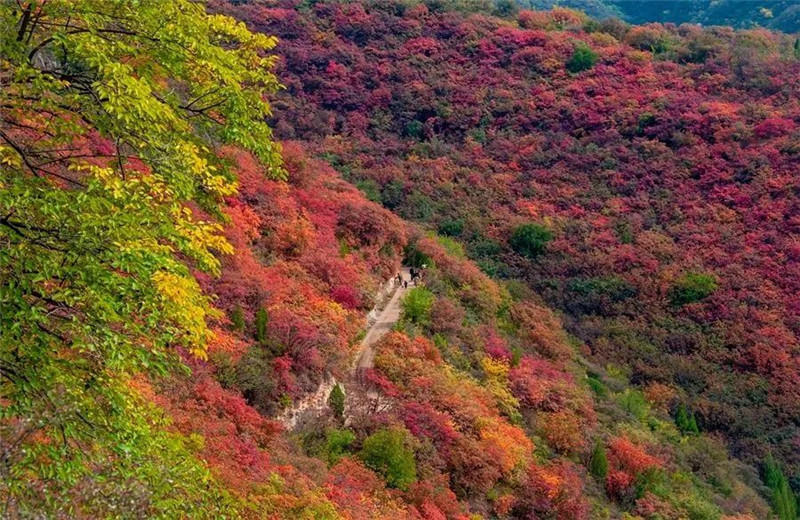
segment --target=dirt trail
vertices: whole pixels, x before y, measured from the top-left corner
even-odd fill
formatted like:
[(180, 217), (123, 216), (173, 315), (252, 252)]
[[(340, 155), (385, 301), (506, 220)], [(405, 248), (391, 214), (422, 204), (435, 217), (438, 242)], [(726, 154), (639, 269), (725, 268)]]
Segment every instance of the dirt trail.
[[(355, 375), (362, 370), (373, 368), (375, 353), (373, 347), (386, 333), (390, 331), (400, 318), (402, 309), (401, 303), (403, 296), (412, 286), (404, 289), (401, 283), (398, 287), (395, 282), (389, 281), (381, 291), (382, 298), (391, 293), (389, 301), (380, 309), (381, 302), (368, 314), (367, 332), (360, 345), (351, 372)], [(306, 396), (275, 418), (289, 429), (293, 429), (305, 417), (318, 414), (327, 408), (327, 400), (333, 387), (339, 382), (329, 373), (320, 384), (316, 391)], [(401, 271), (404, 280), (410, 281), (410, 269), (405, 267)]]
[[(379, 315), (374, 323), (369, 328), (360, 346), (360, 353), (354, 366), (354, 371), (359, 371), (373, 367), (375, 354), (373, 347), (384, 335), (390, 331), (399, 320), (401, 315), (402, 309), (401, 305), (403, 296), (408, 290), (401, 285), (394, 292), (391, 298)], [(402, 268), (402, 275), (405, 280), (410, 280), (410, 268)]]

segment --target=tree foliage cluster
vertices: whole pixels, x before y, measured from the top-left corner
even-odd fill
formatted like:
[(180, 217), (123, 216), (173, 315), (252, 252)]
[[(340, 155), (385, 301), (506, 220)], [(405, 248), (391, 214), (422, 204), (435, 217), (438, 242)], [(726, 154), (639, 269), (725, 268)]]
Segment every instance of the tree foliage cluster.
[(225, 142), (257, 155), (263, 177), (283, 177), (279, 151), (265, 120), (271, 109), (266, 100), (279, 85), (272, 73), (274, 38), (251, 32), (233, 18), (206, 14), (203, 5), (183, 0), (166, 3), (157, 1), (57, 0), (0, 3), (0, 251), (0, 490), (5, 515), (106, 517), (124, 506), (134, 516), (227, 515), (235, 503), (194, 454), (192, 439), (171, 433), (161, 415), (138, 390), (136, 380), (172, 373), (180, 366), (179, 352), (202, 359), (213, 336), (207, 322), (219, 316), (192, 272), (220, 274), (218, 255), (232, 252), (217, 220), (225, 197), (236, 192), (236, 181), (216, 151)]

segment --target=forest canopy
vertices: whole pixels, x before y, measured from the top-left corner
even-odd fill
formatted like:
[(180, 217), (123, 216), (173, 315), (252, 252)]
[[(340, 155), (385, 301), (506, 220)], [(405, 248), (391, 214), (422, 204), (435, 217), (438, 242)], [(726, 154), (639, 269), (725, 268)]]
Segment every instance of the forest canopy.
[(14, 518), (182, 518), (467, 519), (797, 520), (800, 475), (798, 412), (800, 269), (797, 168), (800, 158), (800, 44), (796, 37), (759, 28), (705, 27), (590, 18), (609, 5), (591, 0), (585, 13), (559, 6), (549, 11), (522, 9), (512, 1), (458, 0), (249, 1), (245, 0), (0, 0), (0, 83), (0, 516)]

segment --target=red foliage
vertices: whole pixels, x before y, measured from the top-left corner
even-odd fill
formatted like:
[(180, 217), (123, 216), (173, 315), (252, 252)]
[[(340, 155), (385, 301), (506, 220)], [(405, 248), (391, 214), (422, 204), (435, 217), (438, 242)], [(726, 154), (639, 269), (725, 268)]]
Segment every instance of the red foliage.
[(559, 452), (566, 454), (572, 454), (581, 452), (586, 446), (587, 433), (583, 427), (583, 422), (580, 417), (570, 410), (562, 410), (552, 413), (540, 413), (538, 417), (539, 429), (542, 435), (550, 446)]
[(757, 136), (761, 138), (767, 138), (776, 137), (787, 134), (794, 130), (796, 126), (793, 120), (784, 118), (768, 118), (761, 123), (754, 127), (754, 131)]
[(332, 299), (346, 308), (353, 310), (361, 307), (361, 298), (354, 287), (341, 285), (334, 287), (331, 291), (331, 295)]
[(664, 461), (647, 453), (640, 447), (625, 437), (617, 437), (608, 442), (608, 452), (609, 472), (606, 479), (606, 489), (609, 495), (620, 499), (629, 496), (633, 484), (637, 476), (648, 470), (662, 467)]
[(580, 520), (588, 518), (588, 505), (583, 496), (583, 486), (579, 473), (574, 465), (566, 461), (562, 461), (548, 466), (541, 466), (533, 464), (528, 468), (525, 489), (515, 510), (526, 513), (528, 518), (537, 518), (541, 515), (562, 520)]
[(355, 520), (362, 520), (404, 518), (420, 518), (415, 512), (408, 510), (399, 503), (393, 500), (385, 489), (383, 482), (371, 471), (358, 462), (350, 458), (343, 458), (334, 466), (329, 471), (325, 484), (328, 498), (338, 506), (339, 510), (346, 513), (348, 518)]
[[(402, 226), (392, 214), (365, 200), (359, 192), (339, 179), (329, 166), (309, 158), (298, 143), (284, 143), (284, 159), (291, 178), (289, 184), (268, 180), (250, 155), (234, 149), (226, 149), (226, 154), (235, 161), (240, 181), (240, 194), (228, 201), (228, 213), (232, 223), (225, 232), (237, 254), (225, 260), (221, 279), (207, 281), (208, 288), (218, 295), (218, 305), (229, 312), (236, 306), (243, 309), (246, 321), (252, 323), (258, 310), (263, 307), (268, 313), (268, 335), (276, 355), (272, 363), (276, 383), (275, 400), (284, 394), (295, 397), (312, 388), (326, 370), (340, 370), (349, 365), (355, 336), (363, 322), (363, 293), (372, 291), (395, 270), (404, 240)], [(355, 254), (343, 254), (340, 240), (346, 241)], [(243, 350), (240, 346), (233, 359), (239, 359)]]
[(508, 346), (507, 341), (498, 334), (497, 331), (491, 328), (484, 328), (485, 346), (485, 351), (487, 355), (495, 359), (510, 362), (512, 356)]
[(406, 427), (413, 435), (430, 439), (439, 450), (447, 453), (459, 436), (448, 415), (438, 411), (429, 403), (408, 402), (403, 405), (403, 409), (400, 414)]
[[(578, 30), (584, 19), (573, 10), (519, 11), (515, 21), (384, 3), (325, 3), (301, 12), (288, 0), (275, 9), (215, 1), (214, 5), (249, 22), (254, 28), (279, 36), (280, 78), (289, 88), (275, 104), (276, 132), (284, 138), (302, 139), (355, 180), (374, 184), (372, 191), (398, 212), (436, 227), (456, 219), (468, 224), (469, 232), (459, 237), (488, 269), (525, 276), (548, 303), (570, 314), (570, 331), (588, 344), (595, 361), (629, 366), (636, 381), (694, 381), (712, 376), (696, 400), (713, 402), (714, 413), (702, 418), (706, 428), (748, 437), (741, 446), (751, 457), (765, 452), (765, 439), (793, 437), (800, 406), (794, 383), (800, 376), (797, 312), (800, 308), (797, 177), (800, 65), (784, 57), (793, 40), (761, 30), (742, 32), (653, 24), (628, 28), (610, 23), (591, 34)], [(382, 265), (381, 256), (368, 247), (393, 229), (375, 207), (319, 200), (320, 185), (311, 168), (304, 167), (287, 146), (293, 197), (277, 196), (273, 213), (263, 208), (256, 213), (275, 233), (258, 239), (282, 257), (306, 254), (320, 237), (366, 248), (367, 264)], [(447, 256), (434, 239), (423, 238), (419, 243), (459, 288), (459, 297), (489, 316), (499, 305), (475, 266)], [(530, 263), (507, 253), (508, 230), (524, 219), (547, 223), (556, 236), (543, 256)], [(517, 319), (532, 331), (527, 345), (553, 360), (569, 356), (569, 347), (545, 325), (559, 321), (541, 310), (516, 308)], [(670, 305), (671, 282), (689, 270), (710, 271), (720, 280), (713, 296), (685, 307)], [(599, 55), (593, 68), (573, 75), (564, 69), (579, 40)], [(243, 192), (278, 193), (277, 187), (244, 176)], [(800, 458), (786, 441), (777, 449), (797, 474)], [(765, 327), (781, 331), (781, 340), (760, 336)], [(445, 333), (448, 308), (433, 323)], [(756, 398), (758, 386), (768, 388), (768, 399)], [(726, 377), (732, 365), (746, 376)], [(324, 290), (349, 283), (332, 279)]]
[(265, 448), (281, 429), (279, 425), (264, 418), (246, 403), (242, 397), (222, 389), (219, 384), (198, 368), (195, 375), (196, 383), (192, 385), (178, 385), (155, 397), (156, 402), (169, 412), (175, 428), (186, 435), (193, 433), (201, 435), (203, 440), (201, 454), (214, 470), (231, 488), (246, 492), (241, 486), (250, 485), (254, 486), (268, 478), (271, 469), (270, 458)]
[(446, 477), (442, 475), (434, 478), (418, 482), (412, 485), (406, 494), (407, 501), (416, 506), (424, 519), (431, 520), (436, 519), (467, 520), (469, 517), (455, 495), (449, 488)]

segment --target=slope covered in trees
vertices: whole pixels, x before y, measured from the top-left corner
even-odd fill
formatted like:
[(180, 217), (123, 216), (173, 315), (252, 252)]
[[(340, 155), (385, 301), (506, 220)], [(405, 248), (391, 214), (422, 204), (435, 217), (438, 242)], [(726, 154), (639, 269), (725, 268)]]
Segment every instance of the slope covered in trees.
[[(524, 279), (546, 302), (566, 312), (568, 330), (581, 340), (600, 375), (616, 373), (658, 400), (675, 418), (684, 407), (699, 431), (723, 434), (730, 452), (760, 469), (771, 451), (780, 462), (796, 490), (800, 474), (797, 384), (800, 368), (797, 334), (796, 174), (800, 157), (798, 90), (800, 65), (794, 39), (762, 30), (740, 31), (652, 25), (633, 27), (613, 22), (599, 24), (565, 9), (547, 13), (523, 11), (509, 19), (455, 12), (438, 3), (320, 3), (307, 7), (285, 2), (274, 7), (252, 4), (227, 8), (254, 28), (280, 36), (278, 73), (288, 88), (276, 101), (275, 127), (280, 136), (302, 139), (370, 197), (402, 215), (459, 241), (486, 272), (500, 277)], [(519, 231), (530, 223), (548, 230), (544, 233)]]
[[(53, 0), (1, 3), (0, 63), (0, 516), (16, 518), (552, 518), (750, 519), (794, 515), (790, 384), (739, 388), (777, 376), (792, 377), (792, 352), (777, 341), (792, 338), (784, 282), (756, 251), (787, 246), (764, 214), (742, 214), (755, 195), (775, 197), (774, 212), (791, 192), (791, 178), (777, 176), (795, 156), (793, 103), (776, 108), (797, 65), (774, 54), (789, 49), (777, 36), (761, 33), (712, 35), (705, 63), (698, 64), (691, 38), (656, 27), (580, 32), (575, 12), (522, 13), (518, 22), (463, 14), (417, 4), (212, 5), (250, 22), (263, 36), (192, 1)], [(396, 329), (376, 345), (375, 365), (356, 380), (348, 377), (377, 288), (403, 264), (424, 270), (423, 285), (409, 289)], [(332, 374), (342, 382), (327, 398), (330, 409), (289, 432), (274, 418)], [(732, 151), (751, 159), (755, 142), (771, 151), (741, 189), (699, 190), (710, 183), (724, 184)], [(754, 229), (729, 263), (718, 264), (720, 249), (745, 223)], [(771, 328), (748, 336), (735, 291)], [(637, 32), (664, 44), (662, 62), (634, 48)], [(739, 418), (751, 403), (724, 400), (727, 391), (756, 402), (758, 424)], [(734, 283), (742, 273), (773, 284), (767, 292)], [(728, 447), (748, 462), (765, 452), (763, 473), (729, 456)], [(675, 171), (674, 146), (681, 158), (712, 166), (695, 175), (691, 161)], [(717, 408), (730, 407), (731, 424), (712, 423)], [(708, 369), (708, 388), (682, 374)], [(768, 353), (764, 366), (746, 364), (750, 353)], [(753, 337), (776, 342), (770, 347), (747, 350)], [(730, 42), (742, 38), (748, 52), (734, 53)], [(709, 431), (728, 432), (729, 445)], [(596, 105), (579, 111), (575, 99)], [(645, 118), (633, 100), (653, 112)]]

